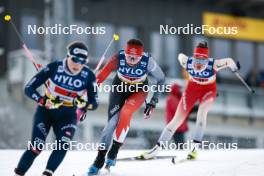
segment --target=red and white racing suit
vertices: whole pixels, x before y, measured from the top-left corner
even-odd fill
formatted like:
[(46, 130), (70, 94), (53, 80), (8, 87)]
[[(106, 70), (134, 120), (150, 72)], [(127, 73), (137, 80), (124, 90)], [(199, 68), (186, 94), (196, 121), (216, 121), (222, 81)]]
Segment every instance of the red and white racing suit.
[(168, 124), (163, 131), (159, 139), (159, 143), (165, 142), (170, 140), (172, 136), (177, 129), (184, 121), (194, 106), (196, 102), (199, 102), (199, 107), (197, 115), (196, 127), (193, 136), (193, 140), (198, 141), (202, 141), (203, 136), (206, 125), (207, 114), (211, 107), (216, 97), (216, 75), (218, 71), (224, 68), (229, 67), (234, 71), (237, 67), (235, 63), (232, 58), (227, 58), (216, 60), (212, 58), (208, 58), (207, 64), (202, 70), (198, 71), (194, 69), (193, 62), (193, 58), (180, 53), (178, 59), (182, 67), (186, 69), (189, 74), (190, 79), (188, 82), (182, 97), (180, 101), (174, 116), (172, 120)]

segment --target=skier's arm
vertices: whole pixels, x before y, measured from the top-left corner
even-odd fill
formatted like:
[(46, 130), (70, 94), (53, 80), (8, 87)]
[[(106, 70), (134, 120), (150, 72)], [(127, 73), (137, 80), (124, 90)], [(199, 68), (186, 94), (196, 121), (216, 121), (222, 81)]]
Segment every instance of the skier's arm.
[(108, 62), (102, 69), (96, 77), (97, 83), (100, 84), (108, 77), (111, 72), (117, 69), (118, 61), (118, 54), (116, 54), (112, 56)]
[(38, 88), (47, 81), (50, 77), (52, 73), (56, 66), (56, 62), (54, 62), (49, 64), (45, 67), (32, 78), (26, 85), (24, 89), (25, 94), (32, 99), (37, 102), (39, 102), (42, 97), (38, 92), (37, 89)]
[(234, 72), (240, 69), (238, 67), (237, 65), (232, 58), (224, 58), (222, 59), (215, 60), (214, 65), (214, 69), (217, 71), (219, 71), (223, 69), (228, 67)]
[[(163, 85), (164, 85), (165, 80), (165, 76), (163, 72), (160, 67), (152, 57), (150, 57), (148, 65), (148, 71), (151, 76), (157, 81), (156, 86), (159, 87)], [(152, 99), (156, 99), (157, 100), (159, 96), (160, 92), (159, 94), (158, 90), (157, 88), (153, 95)]]
[(164, 85), (165, 80), (165, 76), (163, 72), (159, 66), (151, 56), (149, 59), (149, 60), (147, 69), (149, 74), (150, 75), (157, 81), (155, 90), (154, 91), (153, 95), (149, 103), (147, 103), (145, 108), (144, 110), (145, 118), (149, 118), (153, 110), (158, 102), (159, 94), (161, 94), (157, 91), (160, 90), (158, 87)]
[(188, 56), (184, 55), (186, 54), (180, 53), (178, 56), (178, 60), (183, 68), (186, 68), (187, 64)]
[(97, 109), (98, 105), (97, 98), (98, 97), (97, 90), (96, 79), (94, 74), (92, 73), (94, 72), (90, 72), (89, 77), (89, 84), (88, 82), (87, 87), (88, 101), (87, 110), (93, 110)]

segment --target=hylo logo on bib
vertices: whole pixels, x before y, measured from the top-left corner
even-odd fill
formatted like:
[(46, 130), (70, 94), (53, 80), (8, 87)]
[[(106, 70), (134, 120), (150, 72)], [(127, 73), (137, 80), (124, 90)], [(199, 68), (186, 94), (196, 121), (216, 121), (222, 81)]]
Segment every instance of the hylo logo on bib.
[(62, 83), (65, 84), (69, 86), (73, 86), (77, 88), (81, 87), (82, 85), (82, 81), (78, 79), (74, 79), (71, 77), (63, 75), (55, 75), (55, 76), (54, 80), (60, 82), (58, 83)]
[(139, 75), (143, 74), (143, 70), (139, 69), (133, 69), (129, 67), (130, 68), (124, 67), (120, 68), (119, 69), (120, 72), (124, 72), (128, 74), (132, 74), (135, 75), (133, 74)]

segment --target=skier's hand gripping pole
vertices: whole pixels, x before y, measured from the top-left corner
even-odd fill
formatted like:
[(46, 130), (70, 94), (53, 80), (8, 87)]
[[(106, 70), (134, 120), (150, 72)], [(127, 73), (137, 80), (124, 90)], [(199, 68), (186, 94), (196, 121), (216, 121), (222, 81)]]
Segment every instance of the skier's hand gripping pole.
[(49, 97), (49, 98), (45, 96), (39, 100), (39, 105), (42, 106), (46, 107), (48, 109), (58, 109), (63, 103), (64, 102), (60, 101), (59, 97)]
[(76, 112), (77, 116), (77, 121), (80, 122), (81, 122), (86, 119), (86, 114), (88, 110), (92, 110), (95, 109), (94, 104), (88, 102), (88, 100), (87, 102), (83, 96), (78, 96), (74, 98), (73, 102), (74, 106), (78, 107), (77, 108)]
[(149, 103), (148, 104), (145, 99), (145, 103), (144, 116), (144, 119), (146, 119), (150, 118), (152, 113), (156, 107), (157, 102), (158, 104), (158, 99), (153, 97)]

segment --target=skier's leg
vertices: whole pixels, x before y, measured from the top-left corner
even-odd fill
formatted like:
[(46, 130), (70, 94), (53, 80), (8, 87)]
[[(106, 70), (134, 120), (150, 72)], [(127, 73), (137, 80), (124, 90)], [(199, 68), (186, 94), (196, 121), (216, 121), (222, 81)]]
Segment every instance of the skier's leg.
[(114, 140), (118, 142), (123, 143), (124, 141), (130, 126), (130, 123), (133, 113), (139, 109), (146, 99), (147, 95), (147, 93), (142, 91), (143, 92), (138, 92), (131, 95), (130, 95), (122, 108), (120, 112), (120, 119), (116, 128), (116, 130), (114, 134)]
[(196, 122), (195, 131), (193, 136), (193, 140), (198, 141), (202, 141), (203, 135), (204, 135), (204, 131), (206, 127), (206, 124), (207, 114), (213, 104), (213, 103), (215, 99), (215, 95), (212, 91), (211, 93), (209, 92), (210, 95), (207, 94), (207, 97), (202, 99), (202, 100), (199, 106), (197, 114), (197, 118)]
[(110, 146), (111, 146), (113, 135), (114, 132), (116, 127), (119, 120), (119, 117), (120, 111), (126, 100), (127, 96), (123, 93), (112, 91), (109, 98), (108, 117), (108, 122), (105, 126), (102, 132), (100, 142), (102, 144), (104, 144), (103, 147), (98, 149), (98, 152), (96, 158), (94, 162), (90, 168), (88, 173), (91, 174), (96, 174), (100, 168), (101, 169), (103, 166), (105, 161), (105, 157)]
[(199, 97), (199, 92), (196, 91), (194, 86), (190, 84), (188, 84), (186, 89), (183, 94), (181, 98), (173, 118), (167, 125), (162, 132), (161, 135), (158, 140), (157, 145), (154, 146), (150, 151), (144, 152), (141, 156), (142, 158), (147, 159), (153, 158), (153, 157), (157, 155), (161, 148), (164, 148), (169, 141), (171, 139), (175, 132), (180, 126), (184, 121), (195, 104)]
[(74, 108), (70, 107), (61, 107), (56, 114), (57, 117), (58, 115), (58, 119), (53, 123), (53, 129), (56, 136), (56, 140), (58, 149), (52, 151), (51, 155), (50, 156), (45, 170), (42, 175), (48, 175), (46, 176), (52, 175), (61, 163), (63, 160), (69, 148), (69, 144), (73, 137), (75, 133), (76, 127), (77, 122), (76, 111)]
[(128, 96), (123, 93), (116, 92), (112, 92), (110, 95), (109, 101), (108, 114), (108, 122), (104, 128), (104, 129), (101, 135), (101, 140), (100, 142), (105, 145), (105, 149), (108, 150), (111, 144), (114, 132), (118, 123), (120, 116), (120, 112)]
[(164, 129), (158, 141), (158, 145), (162, 146), (164, 143), (164, 145), (170, 140), (177, 129), (179, 128), (186, 118), (191, 110), (194, 106), (196, 101), (198, 100), (196, 95), (194, 93), (184, 92), (182, 98), (181, 98), (177, 108), (174, 116), (172, 120), (167, 125)]
[(198, 146), (201, 142), (203, 138), (204, 133), (206, 126), (206, 121), (208, 112), (213, 104), (214, 101), (216, 96), (216, 92), (217, 91), (213, 90), (205, 93), (203, 97), (201, 98), (199, 108), (198, 108), (196, 124), (192, 139), (193, 139), (193, 143), (192, 150), (188, 155), (188, 159), (195, 159), (197, 156), (197, 151), (196, 151)]
[(175, 132), (173, 136), (173, 141), (174, 139), (175, 145), (176, 143), (178, 147), (179, 145), (179, 149), (184, 149), (182, 148), (183, 146), (179, 144), (182, 144), (184, 143), (184, 132)]
[(114, 138), (112, 146), (109, 152), (107, 157), (110, 162), (115, 160), (117, 156), (119, 149), (123, 143), (129, 130), (131, 118), (132, 118), (134, 112), (138, 110), (144, 102), (147, 96), (147, 93), (142, 91), (143, 92), (138, 92), (131, 95), (130, 95), (122, 108), (120, 112), (120, 119), (116, 128), (116, 130), (114, 134)]
[(42, 149), (40, 148), (41, 144), (44, 144), (49, 131), (51, 125), (49, 120), (48, 119), (48, 115), (47, 110), (43, 107), (38, 107), (34, 116), (33, 128), (32, 133), (32, 137), (31, 142), (32, 146), (28, 147), (28, 148), (23, 154), (15, 170), (15, 173), (18, 175), (24, 175), (28, 170), (37, 156), (38, 156)]
[(106, 163), (106, 167), (108, 170), (111, 166), (115, 166), (117, 154), (119, 150), (123, 143), (118, 142), (114, 140), (113, 141), (111, 148), (108, 153)]

